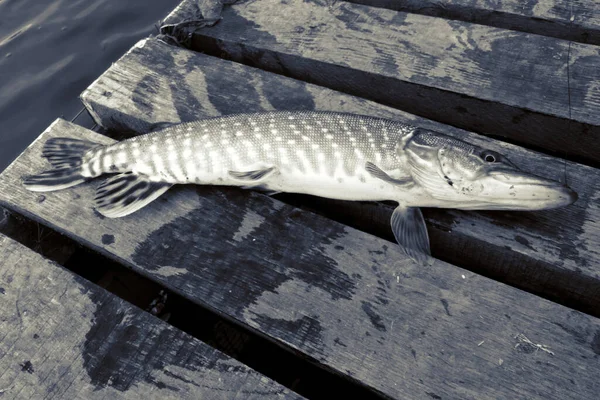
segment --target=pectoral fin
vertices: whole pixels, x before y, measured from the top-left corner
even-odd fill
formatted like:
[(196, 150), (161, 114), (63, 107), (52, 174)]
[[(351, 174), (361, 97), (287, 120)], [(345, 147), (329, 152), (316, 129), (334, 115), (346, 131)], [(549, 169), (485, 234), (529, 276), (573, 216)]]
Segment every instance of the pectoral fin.
[(367, 161), (365, 165), (365, 170), (372, 176), (392, 184), (404, 186), (413, 184), (412, 178), (410, 177), (405, 178), (401, 179), (393, 178), (373, 163)]
[(108, 179), (96, 190), (95, 203), (97, 211), (103, 215), (110, 218), (115, 218), (125, 216), (134, 212), (145, 206), (160, 196), (172, 186), (172, 183), (156, 182), (150, 182), (146, 176), (138, 175), (129, 172), (116, 175)]
[(431, 256), (430, 245), (427, 229), (421, 210), (416, 207), (406, 207), (400, 204), (394, 211), (391, 218), (391, 226), (395, 237), (397, 241), (403, 248), (406, 254), (412, 259), (423, 266), (432, 265), (434, 260)]

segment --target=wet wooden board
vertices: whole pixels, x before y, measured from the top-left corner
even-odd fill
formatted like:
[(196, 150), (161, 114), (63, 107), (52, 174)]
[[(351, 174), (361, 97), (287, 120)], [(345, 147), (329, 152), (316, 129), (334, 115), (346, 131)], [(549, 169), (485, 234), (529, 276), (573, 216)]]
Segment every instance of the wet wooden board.
[(454, 19), (502, 28), (511, 29), (585, 43), (600, 44), (600, 3), (594, 0), (505, 0), (492, 2), (488, 0), (344, 0), (350, 2), (402, 11), (411, 12), (449, 19)]
[[(561, 180), (566, 169), (570, 185), (579, 193), (580, 199), (576, 204), (562, 209), (539, 212), (473, 212), (429, 209), (425, 211), (434, 256), (572, 305), (600, 316), (600, 170), (551, 158), (383, 106), (369, 101), (263, 71), (178, 48), (151, 39), (141, 42), (84, 92), (82, 99), (101, 127), (131, 131), (144, 132), (163, 121), (177, 122), (234, 113), (283, 109), (316, 109), (342, 111), (391, 118), (443, 132), (503, 153), (525, 170)], [(309, 207), (362, 230), (393, 240), (389, 222), (393, 206), (373, 203), (343, 202), (304, 196), (284, 196), (287, 202)]]
[[(437, 260), (430, 269), (414, 265), (396, 245), (310, 213), (301, 211), (269, 197), (235, 188), (177, 187), (137, 213), (121, 219), (101, 218), (90, 206), (99, 180), (67, 190), (44, 194), (44, 199), (22, 187), (21, 176), (49, 167), (40, 156), (43, 142), (57, 135), (109, 143), (108, 138), (59, 119), (0, 176), (0, 205), (47, 225), (116, 260), (182, 296), (222, 314), (300, 352), (316, 362), (388, 396), (399, 399), (446, 398), (476, 399), (549, 398), (574, 399), (591, 398), (600, 390), (597, 370), (600, 351), (600, 320)], [(547, 346), (552, 354), (519, 340), (516, 335), (523, 334), (533, 343)]]
[(248, 399), (297, 399), (301, 397), (249, 368), (147, 313), (142, 311), (3, 235), (0, 235), (0, 399), (32, 399), (51, 398), (74, 399), (163, 399), (167, 398), (188, 399)]
[[(340, 1), (333, 3), (326, 0), (256, 0), (225, 7), (218, 25), (196, 31), (192, 47), (204, 52), (381, 102), (424, 117), (546, 151), (596, 166), (600, 165), (600, 69), (600, 47), (569, 42), (553, 38), (456, 21), (371, 7)], [(187, 0), (166, 19), (167, 24), (197, 17), (195, 1)]]

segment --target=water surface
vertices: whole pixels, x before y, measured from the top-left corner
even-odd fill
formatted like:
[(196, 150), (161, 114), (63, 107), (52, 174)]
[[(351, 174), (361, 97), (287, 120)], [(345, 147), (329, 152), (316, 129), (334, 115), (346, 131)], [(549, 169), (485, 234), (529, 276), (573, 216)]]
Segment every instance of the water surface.
[(71, 120), (83, 108), (78, 98), (80, 93), (141, 38), (156, 33), (155, 25), (178, 5), (179, 0), (0, 0), (0, 172), (59, 116)]

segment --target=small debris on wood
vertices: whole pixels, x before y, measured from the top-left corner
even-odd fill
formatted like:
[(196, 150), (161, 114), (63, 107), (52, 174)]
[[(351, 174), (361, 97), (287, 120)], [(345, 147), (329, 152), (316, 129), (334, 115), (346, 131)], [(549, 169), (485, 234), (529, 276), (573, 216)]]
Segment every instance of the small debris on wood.
[(21, 368), (21, 369), (23, 372), (27, 372), (31, 374), (35, 371), (34, 370), (32, 363), (28, 360), (27, 359), (24, 363), (20, 364)]
[(7, 387), (6, 388), (0, 389), (0, 396), (4, 394), (7, 391), (12, 388), (13, 385)]
[(518, 334), (514, 337), (520, 342), (515, 345), (515, 349), (521, 347), (526, 353), (530, 353), (536, 351), (541, 350), (551, 355), (555, 355), (554, 352), (550, 351), (546, 345), (538, 344), (534, 343), (523, 334)]
[(479, 342), (477, 346), (479, 347), (486, 341), (484, 340), (480, 342)]
[(166, 308), (166, 304), (168, 297), (168, 293), (164, 290), (160, 290), (157, 297), (154, 298), (146, 309), (150, 313), (166, 321), (169, 319), (171, 313), (165, 312)]
[(224, 5), (229, 5), (233, 4), (238, 0), (203, 0), (198, 2), (198, 8), (194, 14), (190, 18), (174, 24), (165, 24), (159, 21), (159, 32), (158, 39), (168, 44), (186, 48), (190, 47), (193, 34), (196, 30), (206, 27), (213, 26), (221, 20), (221, 12)]

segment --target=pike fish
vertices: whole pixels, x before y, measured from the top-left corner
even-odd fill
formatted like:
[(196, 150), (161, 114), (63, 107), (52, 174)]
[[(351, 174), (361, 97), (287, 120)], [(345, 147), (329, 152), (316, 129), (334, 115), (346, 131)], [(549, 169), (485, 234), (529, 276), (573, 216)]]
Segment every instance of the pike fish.
[(105, 174), (113, 174), (96, 190), (95, 205), (98, 212), (109, 218), (123, 217), (149, 204), (175, 184), (229, 185), (275, 192), (291, 192), (352, 201), (395, 201), (399, 204), (392, 214), (391, 226), (396, 239), (410, 257), (423, 264), (431, 264), (429, 237), (420, 207), (453, 208), (467, 210), (541, 210), (569, 205), (577, 200), (577, 194), (565, 185), (522, 171), (501, 154), (434, 131), (385, 119), (344, 113), (295, 111), (240, 114), (166, 126), (162, 129), (106, 146), (89, 141), (58, 137), (47, 140), (42, 154), (52, 164), (53, 169), (23, 179), (24, 186), (31, 191), (50, 191), (64, 189)]

